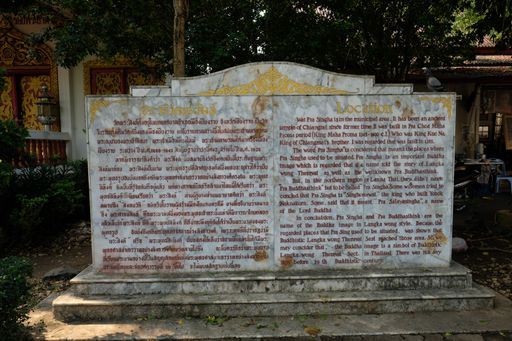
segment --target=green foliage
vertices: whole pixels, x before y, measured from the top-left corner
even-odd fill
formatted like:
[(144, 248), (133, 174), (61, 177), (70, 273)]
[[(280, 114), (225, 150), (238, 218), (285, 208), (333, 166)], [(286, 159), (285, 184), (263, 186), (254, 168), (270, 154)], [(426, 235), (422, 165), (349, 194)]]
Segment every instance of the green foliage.
[(25, 243), (30, 243), (30, 241), (36, 238), (37, 229), (35, 227), (41, 226), (43, 220), (44, 208), (48, 201), (48, 196), (44, 195), (30, 198), (25, 195), (19, 195), (15, 197), (18, 204), (17, 209), (12, 211), (9, 217), (9, 225), (16, 230), (20, 242)]
[(378, 0), (360, 0), (338, 1), (329, 0), (303, 1), (276, 0), (239, 2), (224, 0), (218, 5), (218, 1), (205, 0), (192, 2), (191, 12), (187, 34), (188, 48), (188, 74), (204, 73), (208, 67), (213, 71), (251, 61), (268, 60), (283, 60), (297, 62), (335, 71), (374, 74), (384, 80), (402, 81), (411, 67), (429, 65), (446, 65), (460, 61), (468, 57), (474, 36), (465, 32), (453, 30), (455, 14), (463, 8), (463, 1), (434, 0), (400, 1)]
[(25, 145), (25, 140), (28, 135), (28, 131), (22, 126), (17, 125), (13, 120), (0, 120), (0, 160), (4, 163), (10, 163), (14, 160), (21, 155), (21, 150)]
[(30, 297), (30, 286), (28, 279), (32, 274), (32, 266), (27, 260), (17, 257), (9, 257), (0, 260), (0, 335), (2, 335), (2, 340), (18, 340), (23, 339), (22, 322), (27, 319), (29, 310), (28, 301)]
[(14, 174), (12, 166), (6, 162), (0, 161), (0, 196), (3, 194), (10, 185)]
[(495, 42), (498, 48), (512, 48), (512, 0), (489, 0), (483, 1), (471, 0), (469, 8), (474, 11), (481, 14), (481, 18), (474, 25), (474, 30), (478, 35), (481, 41), (486, 34)]
[(18, 11), (27, 15), (37, 13), (50, 22), (50, 26), (32, 37), (33, 43), (52, 41), (56, 43), (54, 51), (57, 62), (61, 65), (67, 67), (75, 66), (87, 56), (94, 55), (104, 59), (109, 60), (122, 56), (139, 66), (156, 66), (160, 71), (169, 70), (172, 57), (172, 44), (173, 6), (172, 1), (144, 0), (92, 0), (88, 1), (76, 0), (52, 0), (48, 1), (28, 1), (22, 8), (18, 7)]
[(85, 161), (75, 161), (60, 165), (47, 165), (30, 168), (19, 169), (11, 173), (7, 184), (0, 190), (0, 203), (4, 212), (0, 217), (0, 252), (21, 243), (28, 245), (35, 242), (39, 242), (63, 230), (68, 223), (81, 219), (87, 219), (88, 205), (87, 165)]
[(262, 1), (255, 0), (245, 1), (219, 0), (190, 1), (190, 11), (186, 29), (186, 67), (188, 75), (202, 74), (210, 70), (217, 71), (230, 66), (261, 60), (257, 50), (262, 43), (260, 34), (261, 28), (260, 16), (259, 12), (263, 10)]
[[(491, 34), (498, 44), (512, 46), (512, 0), (418, 0), (412, 1), (390, 0), (246, 0), (192, 0), (186, 27), (186, 62), (188, 76), (219, 70), (248, 62), (276, 60), (293, 61), (335, 71), (375, 74), (383, 81), (402, 81), (411, 67), (450, 65), (471, 57), (472, 47), (486, 35)], [(173, 1), (143, 0), (55, 0), (45, 1), (23, 0), (23, 6), (9, 0), (0, 6), (7, 9), (39, 14), (50, 21), (50, 27), (34, 37), (34, 41), (54, 41), (57, 60), (63, 66), (74, 66), (90, 54), (107, 59), (124, 56), (138, 65), (155, 66), (161, 71), (170, 71), (172, 57)]]
[(225, 317), (221, 317), (212, 315), (208, 315), (205, 319), (205, 321), (207, 325), (211, 325), (222, 326), (224, 322), (228, 320), (229, 319)]

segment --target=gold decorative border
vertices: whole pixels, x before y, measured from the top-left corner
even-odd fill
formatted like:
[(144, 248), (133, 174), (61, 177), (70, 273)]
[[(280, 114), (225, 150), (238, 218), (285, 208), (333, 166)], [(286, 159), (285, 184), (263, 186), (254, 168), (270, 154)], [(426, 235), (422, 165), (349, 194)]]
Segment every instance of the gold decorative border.
[(111, 100), (106, 100), (102, 98), (98, 98), (96, 99), (91, 99), (89, 103), (89, 114), (90, 124), (93, 126), (96, 115), (96, 113), (102, 109), (107, 107), (113, 104), (123, 103), (127, 102), (127, 99)]
[(331, 87), (318, 86), (300, 83), (290, 79), (281, 73), (273, 66), (270, 69), (260, 75), (254, 80), (248, 83), (231, 87), (228, 86), (199, 93), (197, 96), (209, 96), (244, 95), (309, 95), (307, 94), (315, 95), (334, 94), (338, 95), (351, 94), (357, 93), (338, 89)]
[[(20, 68), (24, 70), (34, 70), (39, 71), (42, 67), (49, 68), (50, 83), (49, 90), (51, 96), (58, 101), (60, 100), (59, 94), (58, 67), (53, 58), (53, 51), (51, 47), (45, 44), (39, 44), (37, 47), (37, 52), (42, 53), (45, 59), (48, 63), (20, 65), (3, 63), (1, 60), (0, 65), (1, 66), (7, 69), (12, 68)], [(0, 38), (9, 37), (22, 43), (22, 46), (26, 46), (26, 38), (28, 35), (17, 29), (11, 21), (6, 15), (0, 15)], [(59, 114), (59, 121), (55, 123), (60, 130), (60, 112)]]
[(429, 101), (433, 103), (437, 103), (442, 104), (445, 109), (446, 109), (448, 114), (448, 118), (451, 118), (452, 114), (452, 102), (453, 104), (452, 98), (448, 97), (419, 97), (418, 100), (421, 101)]

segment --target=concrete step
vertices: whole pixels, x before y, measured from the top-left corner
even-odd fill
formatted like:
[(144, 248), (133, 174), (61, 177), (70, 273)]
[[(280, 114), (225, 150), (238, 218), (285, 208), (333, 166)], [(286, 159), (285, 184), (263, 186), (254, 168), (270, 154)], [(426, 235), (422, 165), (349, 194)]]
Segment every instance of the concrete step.
[(485, 309), (492, 309), (494, 305), (494, 292), (480, 286), (464, 289), (433, 289), (321, 292), (265, 293), (214, 294), (210, 295), (184, 294), (167, 294), (107, 296), (80, 296), (68, 291), (53, 301), (53, 310), (56, 320), (71, 321), (135, 319), (157, 319), (175, 317), (197, 317), (214, 316), (233, 317), (256, 316), (282, 316), (305, 315), (365, 314), (432, 311), (455, 311)]
[(413, 289), (461, 289), (472, 288), (472, 279), (470, 270), (454, 262), (449, 268), (383, 269), (350, 270), (338, 271), (307, 271), (296, 272), (290, 271), (282, 272), (204, 273), (199, 274), (193, 273), (147, 275), (123, 274), (103, 274), (96, 272), (90, 267), (71, 280), (73, 292), (80, 295), (92, 295), (193, 294), (253, 293), (289, 293), (312, 292), (349, 291), (406, 290)]

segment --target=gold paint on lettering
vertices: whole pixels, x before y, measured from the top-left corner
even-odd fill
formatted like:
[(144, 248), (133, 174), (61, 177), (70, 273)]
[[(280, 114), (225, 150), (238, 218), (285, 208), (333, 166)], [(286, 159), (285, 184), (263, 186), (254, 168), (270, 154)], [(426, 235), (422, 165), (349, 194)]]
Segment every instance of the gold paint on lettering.
[(447, 110), (448, 118), (451, 118), (452, 114), (453, 105), (452, 104), (452, 98), (450, 97), (419, 97), (418, 100), (421, 101), (429, 101), (433, 103), (436, 103), (440, 104)]
[(367, 114), (390, 114), (393, 112), (392, 105), (386, 104), (380, 104), (375, 102), (373, 103), (362, 105), (352, 105), (348, 104), (344, 106), (339, 102), (337, 102), (337, 114), (361, 114), (359, 113)]
[(144, 104), (140, 108), (140, 112), (141, 116), (147, 116), (152, 114), (159, 115), (179, 115), (183, 116), (192, 115), (196, 115), (215, 116), (217, 112), (217, 107), (213, 104), (208, 107), (201, 104), (190, 106), (183, 106), (183, 107), (171, 105), (149, 106)]
[(216, 89), (205, 91), (196, 95), (201, 96), (213, 96), (246, 95), (306, 95), (310, 94), (321, 95), (334, 94), (332, 95), (352, 94), (357, 92), (337, 89), (333, 87), (318, 86), (300, 83), (290, 79), (281, 73), (273, 66), (270, 69), (260, 75), (254, 80), (248, 83), (236, 86), (227, 86)]

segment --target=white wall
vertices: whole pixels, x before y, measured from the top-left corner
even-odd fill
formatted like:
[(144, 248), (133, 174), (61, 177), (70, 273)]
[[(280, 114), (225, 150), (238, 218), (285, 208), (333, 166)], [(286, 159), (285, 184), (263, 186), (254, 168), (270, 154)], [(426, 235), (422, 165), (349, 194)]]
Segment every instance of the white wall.
[(85, 99), (84, 90), (83, 69), (83, 65), (82, 63), (71, 69), (72, 79), (72, 86), (73, 100), (71, 116), (73, 121), (72, 130), (72, 143), (73, 141), (72, 156), (73, 159), (87, 159), (87, 142), (86, 135), (85, 112)]
[(83, 64), (70, 69), (58, 68), (59, 84), (59, 102), (60, 108), (61, 132), (68, 132), (71, 136), (71, 149), (70, 147), (68, 158), (72, 160), (87, 159), (86, 131), (85, 122), (85, 107), (83, 77)]

